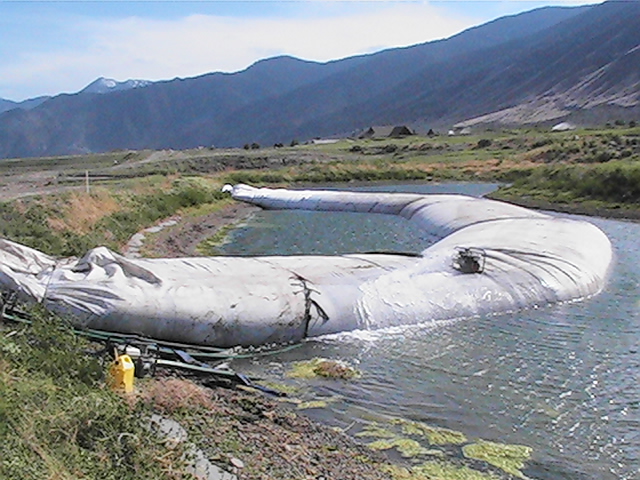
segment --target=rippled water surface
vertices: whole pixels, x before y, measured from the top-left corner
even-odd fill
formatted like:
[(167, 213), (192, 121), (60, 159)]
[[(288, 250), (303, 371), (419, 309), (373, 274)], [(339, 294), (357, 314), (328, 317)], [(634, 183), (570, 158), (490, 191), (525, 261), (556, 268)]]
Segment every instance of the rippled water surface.
[[(334, 400), (327, 408), (310, 413), (326, 422), (353, 429), (384, 416), (402, 417), (464, 432), (469, 437), (532, 446), (533, 456), (524, 472), (533, 479), (640, 479), (640, 223), (591, 218), (612, 240), (616, 256), (608, 286), (599, 296), (573, 303), (547, 306), (531, 310), (432, 324), (427, 318), (422, 325), (371, 332), (352, 332), (308, 341), (301, 347), (280, 355), (238, 365), (238, 369), (276, 379), (295, 361), (319, 357), (346, 359), (363, 372), (362, 378), (351, 382), (321, 380), (307, 382), (314, 396)], [(224, 253), (244, 255), (319, 253), (327, 254), (380, 251), (420, 252), (434, 239), (402, 219), (381, 215), (303, 212), (260, 212), (234, 234)], [(496, 187), (488, 184), (414, 185), (359, 187), (363, 190), (482, 195)]]

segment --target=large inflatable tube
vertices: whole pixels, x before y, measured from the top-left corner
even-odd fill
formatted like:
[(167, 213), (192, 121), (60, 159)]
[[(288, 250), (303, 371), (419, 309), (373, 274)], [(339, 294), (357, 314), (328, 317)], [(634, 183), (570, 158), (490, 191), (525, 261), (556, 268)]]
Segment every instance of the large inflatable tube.
[[(357, 329), (372, 329), (493, 313), (582, 298), (598, 293), (603, 287), (612, 257), (610, 241), (597, 227), (585, 221), (554, 217), (500, 202), (457, 195), (430, 195), (257, 189), (239, 184), (231, 189), (233, 198), (271, 209), (297, 209), (378, 213), (402, 216), (440, 239), (416, 257), (388, 254), (360, 254), (339, 256), (227, 257), (163, 259), (127, 259), (103, 247), (93, 249), (80, 259), (56, 259), (18, 244), (0, 240), (0, 287), (71, 318), (79, 326), (144, 335), (160, 339), (221, 347), (302, 341), (306, 337)], [(455, 261), (462, 248), (481, 252), (482, 268), (468, 274)]]

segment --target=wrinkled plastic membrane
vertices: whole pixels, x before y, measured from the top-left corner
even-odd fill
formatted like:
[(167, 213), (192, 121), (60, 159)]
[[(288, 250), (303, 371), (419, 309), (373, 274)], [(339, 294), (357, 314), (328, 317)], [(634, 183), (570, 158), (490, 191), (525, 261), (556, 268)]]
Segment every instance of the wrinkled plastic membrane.
[[(493, 313), (582, 298), (601, 291), (612, 259), (612, 247), (604, 232), (586, 221), (554, 217), (501, 202), (458, 195), (435, 195), (258, 189), (238, 184), (231, 191), (233, 198), (269, 209), (293, 209), (379, 213), (401, 216), (442, 239), (415, 257), (387, 254), (360, 254), (339, 256), (227, 257), (160, 259), (127, 259), (103, 247), (95, 248), (79, 259), (57, 259), (7, 240), (0, 240), (0, 287), (28, 301), (43, 303), (48, 310), (71, 317), (77, 326), (144, 335), (160, 339), (222, 347), (299, 341), (306, 337), (357, 329), (372, 329)], [(480, 247), (487, 253), (484, 273), (464, 274), (451, 266), (457, 247)]]

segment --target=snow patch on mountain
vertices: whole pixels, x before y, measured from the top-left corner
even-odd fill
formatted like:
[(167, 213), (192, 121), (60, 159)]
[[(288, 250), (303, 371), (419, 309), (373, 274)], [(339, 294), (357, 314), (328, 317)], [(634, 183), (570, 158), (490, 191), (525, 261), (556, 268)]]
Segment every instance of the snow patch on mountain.
[(131, 79), (121, 82), (108, 78), (100, 77), (82, 90), (81, 93), (91, 93), (102, 94), (144, 87), (149, 85), (153, 82), (147, 80)]

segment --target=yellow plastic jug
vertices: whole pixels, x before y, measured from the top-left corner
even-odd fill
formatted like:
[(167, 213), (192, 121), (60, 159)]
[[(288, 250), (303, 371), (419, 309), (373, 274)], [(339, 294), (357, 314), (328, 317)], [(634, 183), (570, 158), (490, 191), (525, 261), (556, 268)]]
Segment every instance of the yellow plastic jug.
[(123, 391), (126, 393), (132, 392), (134, 388), (134, 373), (135, 369), (134, 364), (129, 355), (118, 355), (109, 368), (109, 377), (108, 382), (110, 387), (114, 390), (119, 391)]

